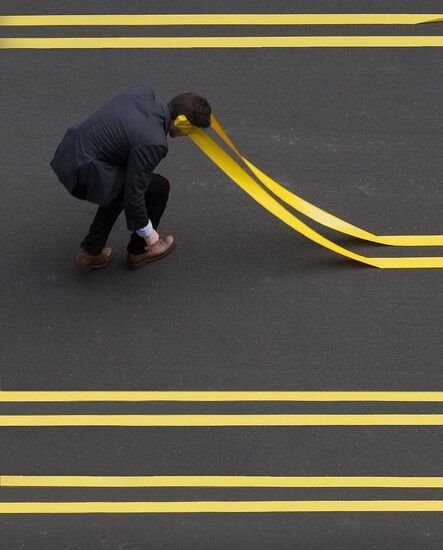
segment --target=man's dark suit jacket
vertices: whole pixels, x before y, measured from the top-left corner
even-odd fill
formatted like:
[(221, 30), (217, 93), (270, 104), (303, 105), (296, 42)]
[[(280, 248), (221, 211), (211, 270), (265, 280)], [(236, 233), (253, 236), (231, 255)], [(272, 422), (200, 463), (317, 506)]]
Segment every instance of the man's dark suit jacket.
[(124, 207), (128, 229), (132, 231), (146, 226), (149, 222), (146, 210), (144, 196), (151, 172), (168, 152), (167, 136), (170, 122), (170, 114), (167, 106), (157, 103), (152, 89), (145, 86), (136, 86), (117, 96), (81, 123), (68, 129), (50, 164), (59, 179), (72, 195), (100, 205), (105, 205), (123, 192)]

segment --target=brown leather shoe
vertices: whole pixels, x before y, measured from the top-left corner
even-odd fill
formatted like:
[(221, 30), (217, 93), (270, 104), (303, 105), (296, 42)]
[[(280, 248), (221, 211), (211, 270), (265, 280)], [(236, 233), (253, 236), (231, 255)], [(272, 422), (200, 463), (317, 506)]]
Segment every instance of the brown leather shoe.
[(75, 264), (78, 269), (82, 271), (89, 271), (93, 269), (100, 269), (106, 267), (110, 263), (112, 251), (111, 247), (106, 247), (97, 255), (93, 255), (89, 253), (82, 249), (79, 250), (76, 257)]
[(166, 235), (159, 238), (159, 240), (153, 245), (149, 247), (147, 251), (142, 254), (134, 254), (128, 253), (127, 260), (127, 264), (128, 268), (133, 270), (141, 268), (147, 263), (153, 262), (162, 258), (171, 252), (175, 244), (175, 238), (171, 235)]

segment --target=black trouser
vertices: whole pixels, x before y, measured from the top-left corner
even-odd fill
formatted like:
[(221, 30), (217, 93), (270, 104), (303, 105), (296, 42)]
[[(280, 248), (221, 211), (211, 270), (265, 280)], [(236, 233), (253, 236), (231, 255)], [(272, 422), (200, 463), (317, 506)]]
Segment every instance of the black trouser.
[[(120, 194), (108, 204), (104, 206), (100, 206), (90, 227), (89, 232), (81, 244), (81, 248), (91, 254), (98, 255), (104, 247), (115, 222), (123, 209), (123, 194)], [(169, 181), (161, 175), (153, 173), (149, 177), (149, 182), (145, 196), (145, 200), (148, 217), (155, 229), (157, 228), (167, 203), (169, 194)], [(127, 247), (128, 252), (135, 254), (141, 254), (145, 252), (146, 241), (143, 237), (138, 236), (136, 232), (133, 232), (129, 243)]]

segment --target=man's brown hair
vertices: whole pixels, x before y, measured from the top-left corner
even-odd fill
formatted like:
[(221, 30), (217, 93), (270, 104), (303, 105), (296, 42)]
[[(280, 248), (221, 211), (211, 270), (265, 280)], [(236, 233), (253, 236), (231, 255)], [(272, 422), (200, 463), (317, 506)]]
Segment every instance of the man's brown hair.
[(178, 115), (185, 115), (188, 120), (195, 126), (206, 128), (210, 126), (211, 106), (207, 100), (194, 92), (187, 92), (176, 96), (167, 104), (173, 121)]

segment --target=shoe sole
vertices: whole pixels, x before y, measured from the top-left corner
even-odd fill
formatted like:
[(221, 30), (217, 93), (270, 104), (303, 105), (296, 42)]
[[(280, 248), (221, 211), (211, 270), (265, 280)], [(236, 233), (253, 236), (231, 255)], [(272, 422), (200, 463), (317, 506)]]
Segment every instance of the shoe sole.
[(108, 259), (107, 263), (96, 265), (91, 264), (93, 265), (82, 266), (76, 265), (77, 270), (84, 273), (94, 270), (102, 269), (106, 267), (110, 264), (112, 256), (110, 255)]
[(144, 265), (161, 259), (168, 255), (175, 247), (175, 242), (173, 242), (171, 246), (162, 254), (151, 258), (148, 258), (139, 262), (135, 264), (131, 264), (127, 263), (127, 265), (128, 269), (132, 270), (136, 270), (142, 268)]

